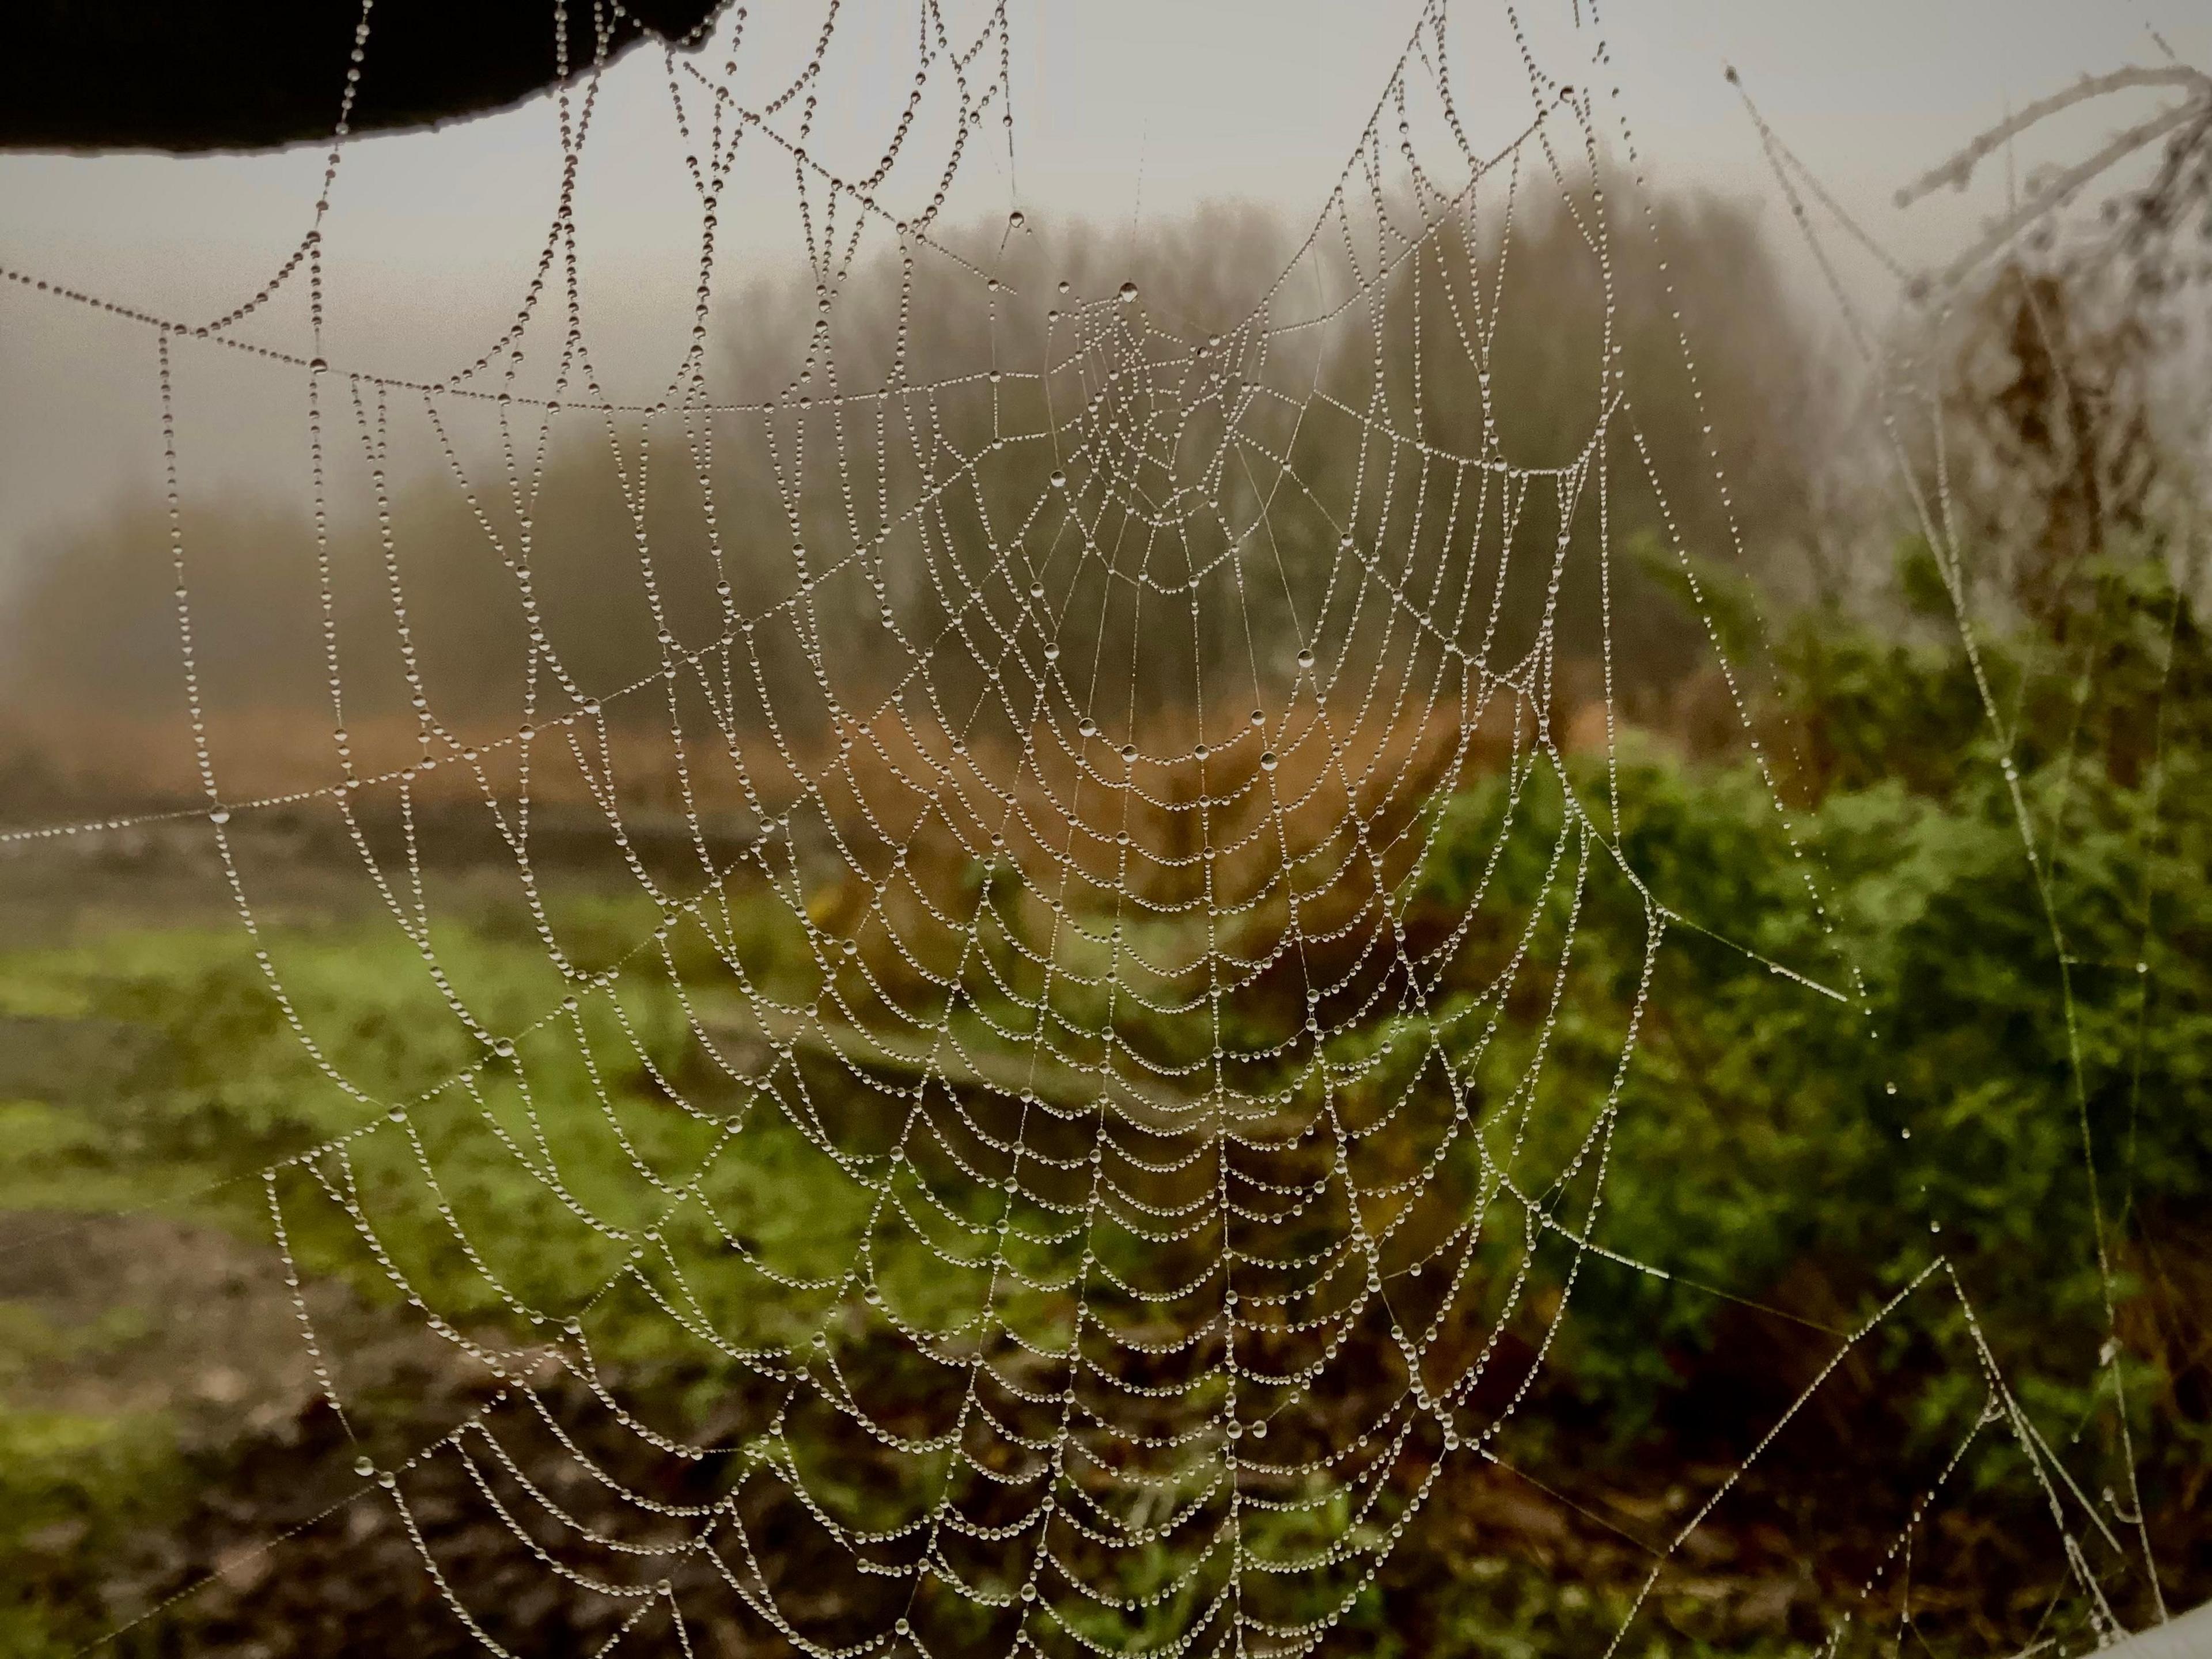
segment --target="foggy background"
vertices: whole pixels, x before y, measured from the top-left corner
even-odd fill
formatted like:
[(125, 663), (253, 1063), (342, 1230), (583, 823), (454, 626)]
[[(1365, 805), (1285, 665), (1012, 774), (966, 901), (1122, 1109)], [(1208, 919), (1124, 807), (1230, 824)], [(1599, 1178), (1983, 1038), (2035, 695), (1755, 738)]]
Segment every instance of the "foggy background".
[[(2204, 60), (2212, 21), (2179, 0), (2077, 5), (2057, 0), (1871, 0), (1849, 8), (1749, 0), (1611, 5), (1600, 15), (1621, 101), (1661, 188), (1713, 190), (1752, 202), (1819, 335), (1832, 310), (1814, 285), (1724, 64), (1734, 64), (1784, 139), (1856, 218), (1910, 266), (1937, 260), (2004, 205), (2005, 167), (1984, 166), (1969, 189), (1898, 210), (1893, 192), (2017, 106), (2089, 72), (2163, 59), (2160, 39), (2184, 61)], [(1209, 200), (1259, 204), (1303, 229), (1340, 168), (1418, 14), (1416, 6), (1355, 0), (1127, 0), (1118, 4), (1014, 7), (1012, 163), (997, 131), (963, 164), (945, 221), (1083, 218), (1110, 234), (1173, 222)], [(512, 313), (556, 197), (559, 157), (551, 97), (438, 132), (361, 138), (350, 143), (326, 227), (335, 362), (392, 374), (444, 374)], [(253, 290), (305, 230), (324, 158), (312, 144), (283, 154), (191, 158), (0, 155), (0, 263), (165, 315), (214, 317)], [(154, 481), (158, 453), (149, 336), (5, 283), (0, 299), (0, 592), (37, 541)], [(579, 217), (593, 339), (616, 395), (662, 381), (684, 345), (698, 220), (658, 55), (641, 51), (609, 72), (580, 185)], [(303, 468), (298, 398), (288, 380), (244, 374), (221, 392), (223, 436), (191, 456), (195, 483), (294, 488)], [(897, 6), (848, 6), (836, 57), (851, 77), (823, 89), (831, 132), (848, 111), (895, 110), (914, 46)], [(742, 175), (720, 221), (720, 280), (726, 290), (796, 264), (789, 181)], [(1528, 93), (1498, 15), (1471, 12), (1457, 23), (1462, 90), (1498, 131), (1526, 116)], [(2148, 99), (2115, 99), (2022, 141), (2014, 163), (2020, 175), (2151, 108)], [(812, 12), (754, 19), (747, 59), (802, 61)], [(1859, 260), (1844, 275), (1877, 313), (1894, 298), (1877, 267)]]

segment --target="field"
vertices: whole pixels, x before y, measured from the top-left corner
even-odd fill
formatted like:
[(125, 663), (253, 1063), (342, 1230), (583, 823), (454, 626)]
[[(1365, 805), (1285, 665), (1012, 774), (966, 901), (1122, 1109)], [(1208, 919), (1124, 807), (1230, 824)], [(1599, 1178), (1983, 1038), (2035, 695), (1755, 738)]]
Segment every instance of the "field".
[[(1504, 738), (1446, 793), (1407, 793), (1393, 822), (1428, 849), (1386, 872), (1413, 951), (1445, 963), (1425, 1012), (1370, 1022), (1349, 1013), (1392, 973), (1344, 878), (1308, 889), (1303, 924), (1344, 1005), (1322, 1011), (1358, 1155), (1396, 1313), (1352, 1318), (1310, 1385), (1263, 1391), (1267, 1455), (1361, 1460), (1376, 1406), (1407, 1386), (1391, 1322), (1436, 1320), (1474, 1445), (1400, 1437), (1348, 1507), (1288, 1505), (1245, 1523), (1249, 1559), (1293, 1563), (1397, 1529), (1388, 1568), (1364, 1583), (1322, 1569), (1251, 1590), (1285, 1625), (1350, 1595), (1344, 1630), (1372, 1653), (1598, 1652), (1633, 1608), (1633, 1652), (1812, 1652), (1839, 1628), (1947, 1654), (2087, 1639), (2092, 1617), (2066, 1540), (2129, 1625), (2212, 1593), (2204, 1486), (2212, 1468), (2212, 849), (2204, 647), (2186, 606), (2142, 564), (2099, 579), (2095, 678), (2024, 632), (1994, 658), (2026, 720), (2011, 783), (1978, 726), (1958, 652), (1809, 616), (1784, 639), (1755, 729), (1790, 757), (1784, 815), (1744, 748), (1690, 757), (1650, 732), (1542, 766)], [(116, 1651), (338, 1651), (373, 1609), (379, 1650), (469, 1650), (417, 1548), (495, 1638), (589, 1652), (672, 1586), (701, 1651), (773, 1652), (780, 1640), (699, 1552), (656, 1557), (678, 1516), (718, 1504), (777, 1553), (762, 1571), (817, 1640), (852, 1639), (889, 1611), (793, 1496), (792, 1474), (846, 1526), (890, 1536), (929, 1510), (945, 1466), (789, 1401), (791, 1366), (825, 1365), (909, 1443), (944, 1427), (937, 1364), (999, 1338), (1006, 1433), (1056, 1398), (1045, 1354), (1083, 1321), (1053, 1281), (1093, 1274), (1091, 1319), (1128, 1340), (1178, 1330), (1170, 1305), (1106, 1287), (1216, 1249), (1096, 1228), (1079, 1247), (1047, 1224), (1082, 1191), (1099, 1084), (1029, 1062), (1021, 1011), (1049, 1007), (1065, 1053), (1120, 1043), (1161, 1066), (1294, 1046), (1306, 1008), (1264, 972), (1210, 1019), (1098, 1000), (1104, 888), (1047, 880), (1030, 846), (963, 863), (936, 835), (904, 891), (983, 916), (967, 955), (907, 967), (850, 891), (806, 884), (804, 850), (726, 835), (706, 880), (687, 834), (641, 831), (629, 870), (550, 816), (531, 903), (454, 817), (416, 826), (441, 859), (408, 869), (458, 1001), (517, 1042), (486, 1058), (326, 808), (300, 807), (227, 831), (260, 933), (244, 932), (210, 827), (196, 815), (117, 836), (14, 842), (0, 872), (6, 1160), (0, 1261), (0, 1629), (9, 1652), (67, 1654), (122, 1626)], [(1207, 1492), (1164, 1487), (1112, 1553), (1062, 1536), (1126, 1601), (1055, 1607), (1062, 1628), (1116, 1648), (1186, 1626), (1205, 1591), (1173, 1521)], [(1173, 1214), (1188, 1184), (1145, 1156), (1195, 1101), (1165, 1085), (1119, 1101), (1125, 1189)], [(1166, 1435), (1221, 1405), (1170, 1355), (1119, 1376), (1118, 1430)], [(912, 1617), (954, 1650), (1012, 1614), (923, 1590)], [(1290, 1059), (1237, 1079), (1295, 1130), (1320, 1108)], [(1018, 1611), (1019, 1557), (980, 1534), (951, 1559)], [(900, 1102), (957, 1102), (969, 1140), (902, 1141)], [(1478, 1103), (1472, 1135), (1449, 1135), (1454, 1094), (1394, 1054), (1444, 1053)], [(1206, 945), (1183, 918), (1142, 939), (1163, 988)], [(1602, 1230), (1576, 1173), (1595, 1122), (1606, 1127)], [(1318, 1200), (1274, 1236), (1327, 1241), (1348, 1223)], [(957, 1060), (902, 1036), (927, 992)], [(1256, 961), (1287, 924), (1257, 904), (1236, 947)], [(400, 826), (363, 812), (356, 827), (394, 872)], [(665, 928), (635, 871), (678, 890), (695, 903)], [(844, 1157), (911, 1146), (880, 1188)], [(1006, 1198), (985, 1148), (1012, 1144), (1029, 1162)], [(1569, 809), (1565, 787), (1620, 811), (1603, 834)], [(1296, 1371), (1286, 1331), (1249, 1364)], [(1457, 1244), (1449, 1220), (1487, 1208), (1494, 1224)], [(1863, 1006), (1811, 988), (1862, 975)], [(355, 1465), (403, 1476), (399, 1505)], [(837, 1024), (778, 1019), (832, 1001)], [(582, 977), (555, 973), (542, 926)]]

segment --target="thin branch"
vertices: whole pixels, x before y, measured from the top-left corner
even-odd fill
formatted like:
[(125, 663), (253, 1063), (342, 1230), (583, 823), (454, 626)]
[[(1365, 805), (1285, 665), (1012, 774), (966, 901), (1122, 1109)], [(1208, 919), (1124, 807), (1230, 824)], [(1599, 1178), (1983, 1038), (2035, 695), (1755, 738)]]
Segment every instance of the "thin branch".
[(2178, 128), (2203, 118), (2212, 107), (2212, 89), (2203, 101), (2177, 106), (2118, 134), (2090, 157), (2068, 169), (2000, 220), (1943, 272), (1938, 285), (1948, 288), (1957, 283), (2029, 225), (2064, 204), (2097, 176)]
[(1954, 155), (1896, 193), (1897, 206), (1905, 208), (1946, 185), (1964, 186), (1979, 162), (2014, 137), (2044, 120), (2080, 103), (2118, 91), (2153, 88), (2179, 88), (2193, 93), (2192, 103), (2212, 102), (2212, 76), (2185, 64), (2163, 67), (2130, 67), (2098, 76), (2085, 76), (2069, 88), (2031, 104), (2002, 123), (1986, 131)]

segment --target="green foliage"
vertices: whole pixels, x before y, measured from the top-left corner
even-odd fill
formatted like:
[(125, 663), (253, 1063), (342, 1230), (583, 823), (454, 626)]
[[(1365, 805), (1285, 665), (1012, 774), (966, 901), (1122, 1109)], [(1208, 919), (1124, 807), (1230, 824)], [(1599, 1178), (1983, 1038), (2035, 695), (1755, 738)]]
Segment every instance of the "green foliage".
[(0, 1562), (9, 1565), (0, 1576), (0, 1643), (10, 1655), (33, 1659), (75, 1654), (103, 1627), (94, 1610), (41, 1594), (51, 1573), (71, 1561), (113, 1558), (147, 1528), (174, 1521), (180, 1470), (166, 1423), (154, 1418), (0, 1409)]
[[(1840, 1501), (1815, 1449), (1779, 1443), (1745, 1502), (1770, 1518), (1788, 1493), (1822, 1492), (1821, 1537), (1884, 1540), (1923, 1475), (1983, 1417), (1993, 1365), (2033, 1428), (2098, 1484), (2133, 1474), (2156, 1548), (2175, 1561), (2203, 1545), (2191, 1498), (2209, 1451), (2196, 1280), (2212, 1198), (2212, 782), (2203, 774), (2212, 684), (2195, 617), (2154, 562), (2100, 568), (2059, 626), (1978, 639), (1978, 663), (1938, 617), (1922, 554), (1902, 561), (1911, 622), (1877, 629), (1821, 613), (1785, 625), (1753, 760), (1696, 768), (1638, 738), (1605, 764), (1497, 775), (1442, 802), (1407, 925), (1428, 939), (1475, 917), (1429, 1011), (1342, 1032), (1331, 1057), (1382, 1056), (1371, 1100), (1416, 1085), (1406, 1136), (1432, 1133), (1453, 1109), (1435, 1068), (1407, 1073), (1433, 1033), (1472, 1083), (1475, 1134), (1437, 1177), (1463, 1200), (1504, 1169), (1480, 1259), (1485, 1309), (1534, 1344), (1565, 1308), (1540, 1381), (1498, 1443), (1532, 1459), (1574, 1446), (1589, 1479), (1645, 1492), (1739, 1460), (1846, 1345), (1851, 1431), (1887, 1437)], [(620, 1009), (586, 999), (581, 1047), (538, 1024), (565, 992), (526, 914), (495, 912), (436, 940), (454, 993), (488, 1030), (518, 1033), (513, 1058), (492, 1055), (389, 927), (271, 931), (264, 938), (289, 1001), (279, 1003), (249, 941), (179, 929), (15, 957), (0, 975), (5, 1010), (152, 1034), (117, 1051), (115, 1087), (7, 1105), (9, 1207), (119, 1208), (185, 1191), (185, 1214), (258, 1243), (269, 1225), (257, 1170), (402, 1109), (405, 1131), (360, 1137), (318, 1166), (349, 1188), (388, 1254), (380, 1261), (335, 1206), (301, 1201), (288, 1212), (299, 1260), (373, 1309), (398, 1298), (386, 1261), (449, 1320), (526, 1340), (528, 1312), (586, 1319), (594, 1355), (678, 1423), (721, 1421), (746, 1374), (669, 1316), (678, 1290), (654, 1260), (623, 1278), (628, 1244), (741, 1118), (695, 1209), (665, 1224), (672, 1255), (724, 1264), (686, 1277), (705, 1326), (768, 1351), (823, 1338), (872, 1399), (921, 1399), (942, 1380), (820, 1289), (868, 1250), (886, 1307), (907, 1322), (949, 1330), (976, 1307), (980, 1281), (887, 1230), (803, 1127), (701, 1069), (673, 985), (635, 946), (654, 912), (589, 896), (555, 905), (562, 950), (586, 973), (626, 961)], [(1528, 1656), (1595, 1644), (1624, 1608), (1621, 1575), (1569, 1557), (1543, 1572), (1417, 1516), (1402, 1551), (1427, 1576), (1370, 1588), (1352, 1619), (1372, 1650)], [(190, 1484), (161, 1419), (0, 1410), (0, 1559), (98, 1560), (137, 1531), (167, 1525)], [(822, 971), (781, 899), (733, 888), (712, 937), (687, 926), (665, 941), (687, 987), (732, 975), (799, 999)], [(833, 1510), (893, 1526), (929, 1501), (929, 1468), (856, 1457), (831, 1429), (795, 1421), (737, 1460), (741, 1471), (788, 1458)], [(1177, 1629), (1200, 1592), (1166, 1550), (1132, 1568), (1120, 1593), (1164, 1597), (1135, 1614), (1090, 1608), (1082, 1633), (1110, 1647)], [(1790, 1620), (1729, 1626), (1661, 1596), (1656, 1644), (1668, 1652), (1793, 1650)], [(1990, 1431), (1957, 1486), (2000, 1515), (2033, 1515), (2037, 1473), (2008, 1435)], [(1255, 1554), (1302, 1558), (1404, 1503), (1250, 1523)], [(10, 1652), (76, 1641), (85, 1607), (27, 1590), (0, 1607)], [(2025, 1567), (1959, 1556), (1976, 1601), (2050, 1590)], [(981, 975), (959, 1029), (978, 1054), (1015, 1006)], [(1161, 1019), (1137, 1036), (1156, 1054), (1202, 1054), (1210, 1034)], [(1000, 1317), (1042, 1340), (1059, 1314), (1045, 1297), (1001, 1299)], [(1005, 938), (1022, 924), (1019, 883), (981, 872)], [(404, 1392), (368, 1406), (368, 1431), (410, 1438)], [(845, 1109), (835, 1066), (817, 1055), (805, 1071), (821, 1110)], [(1699, 578), (1723, 627), (1749, 601), (1717, 575)], [(1259, 1004), (1224, 1011), (1233, 1030), (1264, 1033), (1274, 1016)], [(1061, 1013), (1078, 1034), (1106, 1017), (1071, 992)], [(1503, 1019), (1488, 1021), (1485, 988), (1511, 969)], [(1359, 1152), (1379, 1164), (1413, 1154), (1382, 1135)], [(701, 1114), (679, 1110), (657, 1079), (676, 1075)], [(1575, 1235), (1666, 1276), (1575, 1250)], [(1005, 951), (989, 960), (1014, 981), (1036, 970)], [(1533, 1272), (1506, 1293), (1533, 1227)], [(440, 1199), (482, 1254), (457, 1249)], [(1070, 962), (1101, 948), (1061, 930)], [(1869, 1338), (1850, 1339), (1917, 1281)]]
[(1760, 634), (1756, 592), (1743, 574), (1718, 562), (1674, 548), (1655, 530), (1646, 528), (1627, 538), (1625, 547), (1627, 565), (1690, 617), (1701, 620), (1727, 661), (1741, 664), (1756, 650)]

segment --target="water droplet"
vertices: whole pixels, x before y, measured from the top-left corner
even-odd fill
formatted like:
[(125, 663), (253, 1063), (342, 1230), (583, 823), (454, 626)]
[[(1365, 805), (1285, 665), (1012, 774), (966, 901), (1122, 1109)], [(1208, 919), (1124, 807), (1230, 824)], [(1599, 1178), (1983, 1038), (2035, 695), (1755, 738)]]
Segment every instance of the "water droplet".
[(1048, 661), (1056, 661), (1060, 656), (1060, 647), (1055, 643), (1048, 643), (1044, 649), (1043, 655)]
[(1125, 744), (1121, 750), (1121, 755), (1124, 761), (1133, 763), (1137, 757), (1138, 751), (1134, 744)]
[(1026, 223), (1024, 213), (1019, 210), (1014, 210), (1010, 214), (1007, 221), (1009, 230), (1018, 231), (1024, 228)]
[(228, 808), (217, 807), (210, 811), (208, 816), (212, 823), (218, 825), (226, 824), (230, 819), (231, 815)]
[(1051, 487), (1055, 489), (1065, 489), (1068, 479), (1063, 471), (1055, 470), (1050, 476), (1048, 482)]
[(1260, 757), (1260, 765), (1263, 770), (1271, 772), (1276, 769), (1279, 763), (1278, 757), (1273, 751), (1264, 751)]
[(366, 1480), (374, 1474), (375, 1467), (372, 1459), (365, 1455), (356, 1456), (353, 1462), (352, 1466), (356, 1474)]
[(1136, 284), (1132, 281), (1126, 281), (1121, 285), (1118, 294), (1120, 301), (1126, 305), (1133, 303), (1137, 298), (1139, 291)]
[(1311, 669), (1315, 663), (1315, 653), (1310, 649), (1302, 649), (1297, 655), (1297, 665), (1302, 669)]

